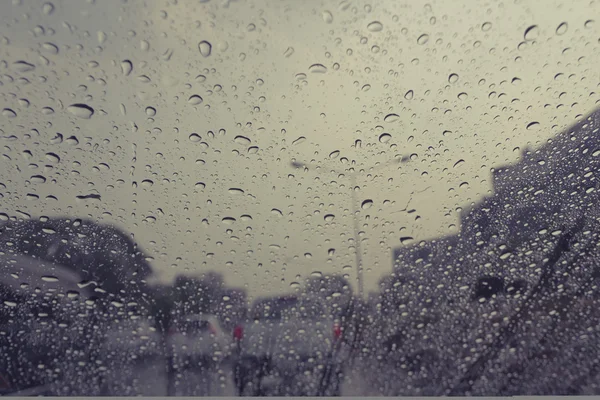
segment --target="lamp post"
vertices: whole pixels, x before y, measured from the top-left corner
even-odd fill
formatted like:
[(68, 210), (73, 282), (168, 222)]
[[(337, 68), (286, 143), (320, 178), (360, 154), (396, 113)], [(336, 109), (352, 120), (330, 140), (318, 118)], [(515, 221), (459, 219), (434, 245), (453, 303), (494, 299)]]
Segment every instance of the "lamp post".
[[(359, 227), (358, 212), (359, 206), (355, 188), (356, 188), (357, 175), (365, 170), (363, 169), (357, 171), (352, 168), (351, 171), (341, 171), (334, 169), (330, 170), (340, 175), (349, 175), (353, 220), (353, 230), (355, 245), (355, 260), (357, 275), (357, 285), (358, 293), (361, 299), (364, 299), (364, 290), (363, 267), (361, 243), (359, 236)], [(383, 164), (377, 164), (370, 168), (370, 170), (378, 170), (404, 161), (400, 158), (395, 158)], [(308, 171), (308, 166), (306, 163), (293, 160), (290, 163), (293, 168), (304, 168)]]

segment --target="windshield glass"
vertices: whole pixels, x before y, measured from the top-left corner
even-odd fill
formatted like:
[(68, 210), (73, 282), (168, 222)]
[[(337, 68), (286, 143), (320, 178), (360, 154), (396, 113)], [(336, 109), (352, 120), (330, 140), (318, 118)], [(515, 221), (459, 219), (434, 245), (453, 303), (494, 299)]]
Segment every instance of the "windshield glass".
[(600, 163), (600, 0), (419, 1), (401, 0), (0, 0), (0, 393), (20, 395), (99, 396), (304, 396), (599, 395), (600, 316), (600, 218), (598, 178)]

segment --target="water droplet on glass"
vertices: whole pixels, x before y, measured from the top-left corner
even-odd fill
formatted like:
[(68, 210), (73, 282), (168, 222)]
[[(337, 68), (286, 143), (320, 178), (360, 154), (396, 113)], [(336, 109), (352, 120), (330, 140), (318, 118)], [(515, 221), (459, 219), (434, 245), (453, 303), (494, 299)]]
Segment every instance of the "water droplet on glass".
[(462, 159), (458, 160), (453, 166), (455, 168), (456, 168), (464, 164), (466, 162)]
[(196, 143), (201, 141), (201, 137), (196, 133), (193, 133), (189, 135), (189, 140)]
[(595, 22), (593, 22), (595, 21), (590, 19), (590, 20), (585, 21), (584, 26), (584, 27), (588, 29), (593, 27)]
[(310, 259), (312, 258), (312, 254), (310, 253), (306, 253), (304, 254), (305, 258)]
[(535, 121), (534, 121), (527, 124), (526, 129), (529, 130), (538, 129), (540, 125), (539, 122)]
[(198, 182), (195, 184), (195, 188), (198, 189), (204, 189), (206, 187), (205, 183), (201, 182)]
[(240, 215), (240, 219), (245, 222), (251, 221), (252, 219), (253, 218), (249, 215), (245, 214), (241, 216)]
[(279, 217), (283, 217), (283, 214), (281, 210), (274, 208), (271, 211), (271, 213)]
[(24, 61), (17, 61), (13, 63), (13, 68), (17, 71), (22, 73), (31, 71), (35, 69), (35, 65), (32, 64)]
[(57, 154), (53, 153), (46, 153), (46, 157), (49, 161), (57, 163), (60, 162), (60, 158)]
[(43, 107), (41, 111), (43, 115), (49, 115), (54, 114), (54, 109), (53, 109), (50, 107)]
[(50, 15), (53, 13), (54, 9), (55, 8), (53, 4), (49, 2), (45, 3), (44, 3), (42, 7), (42, 11), (44, 15)]
[(389, 123), (397, 121), (399, 119), (399, 115), (394, 113), (390, 113), (392, 114), (389, 114), (384, 117), (384, 121)]
[(140, 185), (143, 187), (148, 188), (153, 186), (154, 184), (153, 180), (145, 179), (141, 181)]
[(459, 93), (457, 97), (461, 100), (466, 100), (468, 98), (468, 94), (464, 92), (460, 92), (462, 93)]
[(77, 103), (67, 107), (67, 111), (71, 113), (73, 115), (79, 118), (86, 119), (90, 119), (94, 113), (94, 110), (89, 106), (85, 104)]
[(133, 65), (131, 61), (127, 60), (125, 60), (121, 62), (121, 67), (123, 75), (127, 76), (131, 73), (133, 69)]
[(248, 148), (248, 153), (251, 154), (256, 154), (258, 152), (259, 148), (256, 146), (252, 146)]
[(556, 29), (556, 34), (560, 36), (567, 32), (568, 28), (568, 26), (567, 22), (562, 22)]
[(485, 22), (484, 24), (483, 22), (481, 29), (485, 32), (489, 31), (492, 27), (492, 23), (490, 22)]
[(203, 57), (207, 57), (211, 55), (212, 47), (212, 45), (207, 41), (203, 41), (199, 42), (198, 46), (200, 53)]
[(324, 216), (324, 220), (327, 222), (332, 222), (335, 218), (336, 217), (332, 214), (327, 214)]
[(402, 244), (406, 245), (412, 243), (414, 239), (412, 238), (414, 237), (405, 236), (407, 237), (401, 237), (400, 240)]
[(450, 74), (448, 78), (448, 82), (452, 84), (456, 83), (458, 81), (459, 77), (458, 75), (453, 73), (454, 74)]
[(228, 225), (230, 225), (236, 222), (236, 219), (232, 217), (226, 217), (222, 218), (222, 223)]
[(188, 103), (192, 105), (197, 105), (202, 103), (203, 102), (203, 98), (201, 96), (197, 95), (193, 95), (188, 99)]
[(320, 64), (314, 64), (309, 67), (309, 71), (312, 73), (325, 73), (327, 72), (327, 68), (324, 65)]
[(4, 110), (3, 108), (2, 115), (5, 117), (10, 118), (14, 118), (17, 116), (16, 112), (11, 109), (7, 108), (5, 108)]
[(367, 25), (367, 29), (371, 32), (379, 32), (383, 30), (383, 25), (381, 22), (377, 21), (373, 21)]
[(537, 25), (532, 25), (527, 28), (524, 33), (524, 39), (528, 41), (533, 40), (537, 38), (539, 33), (539, 29)]
[(373, 204), (373, 200), (369, 199), (365, 200), (361, 203), (361, 208), (366, 210), (367, 209), (371, 208)]
[(338, 150), (336, 150), (334, 151), (329, 154), (329, 158), (334, 159), (338, 157), (339, 157), (340, 153), (340, 151)]
[(322, 13), (322, 17), (324, 21), (325, 22), (329, 24), (333, 22), (333, 16), (331, 12), (326, 10)]
[(413, 98), (414, 94), (413, 90), (410, 90), (406, 92), (404, 96), (405, 99), (410, 100)]
[(3, 303), (7, 306), (10, 307), (16, 307), (17, 305), (17, 303), (12, 301), (6, 300), (5, 299)]
[(296, 139), (292, 142), (292, 145), (297, 145), (301, 144), (306, 141), (306, 138), (302, 136)]
[(391, 139), (391, 135), (388, 133), (384, 133), (379, 136), (379, 142), (384, 143), (386, 143), (390, 141)]
[(419, 45), (423, 45), (427, 43), (429, 40), (429, 35), (427, 34), (423, 34), (418, 37), (417, 42)]
[(228, 190), (230, 194), (242, 194), (245, 192), (242, 189), (238, 188), (231, 188)]
[(59, 47), (52, 43), (47, 42), (42, 44), (42, 48), (47, 52), (55, 55), (59, 53)]
[(293, 55), (294, 51), (295, 51), (293, 47), (289, 47), (285, 50), (284, 55), (287, 58)]
[(147, 116), (152, 117), (156, 115), (156, 109), (153, 107), (147, 107), (145, 110)]
[(74, 136), (70, 136), (70, 137), (66, 139), (66, 143), (70, 145), (78, 145), (79, 143), (78, 138)]
[(46, 282), (57, 282), (60, 280), (56, 277), (52, 276), (42, 276), (42, 278), (41, 279)]
[(234, 142), (235, 142), (242, 145), (247, 145), (251, 143), (251, 140), (248, 138), (244, 136), (239, 135), (234, 138)]

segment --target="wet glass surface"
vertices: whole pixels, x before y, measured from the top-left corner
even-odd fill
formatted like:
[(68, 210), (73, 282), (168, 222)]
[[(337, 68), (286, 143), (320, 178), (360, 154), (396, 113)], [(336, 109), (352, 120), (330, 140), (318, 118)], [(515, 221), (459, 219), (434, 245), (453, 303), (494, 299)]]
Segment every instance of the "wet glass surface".
[(600, 5), (599, 1), (417, 2), (339, 0), (59, 1), (0, 1), (0, 393), (28, 395), (312, 396), (317, 395), (586, 395), (599, 393), (599, 221), (597, 169), (600, 165)]

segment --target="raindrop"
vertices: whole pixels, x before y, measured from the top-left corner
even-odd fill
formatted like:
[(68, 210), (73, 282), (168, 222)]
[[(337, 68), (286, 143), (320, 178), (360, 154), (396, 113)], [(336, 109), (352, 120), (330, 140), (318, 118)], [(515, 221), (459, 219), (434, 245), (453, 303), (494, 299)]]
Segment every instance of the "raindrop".
[(244, 136), (239, 135), (234, 138), (234, 142), (235, 142), (242, 145), (247, 145), (251, 143), (251, 140), (248, 138)]
[(44, 183), (46, 182), (46, 178), (44, 176), (40, 175), (33, 175), (35, 176), (31, 176), (30, 180), (34, 183)]
[(54, 109), (53, 109), (50, 107), (43, 107), (41, 111), (43, 115), (49, 115), (54, 114)]
[(42, 276), (41, 279), (46, 282), (57, 282), (60, 280), (56, 277), (52, 276)]
[(60, 162), (60, 158), (57, 154), (53, 153), (46, 153), (46, 157), (49, 161), (57, 163)]
[(248, 148), (248, 153), (251, 154), (256, 154), (258, 152), (259, 148), (260, 147), (254, 146), (252, 146)]
[(292, 145), (297, 145), (301, 144), (306, 141), (306, 138), (302, 136), (300, 137), (299, 137), (292, 142)]
[(201, 182), (198, 182), (195, 184), (195, 188), (198, 189), (204, 189), (206, 187), (205, 183)]
[(17, 303), (12, 301), (4, 300), (4, 304), (9, 307), (16, 307), (17, 305)]
[(391, 139), (391, 135), (388, 133), (382, 133), (379, 137), (379, 142), (382, 143), (386, 143), (390, 141)]
[(594, 20), (587, 20), (586, 22), (585, 20), (584, 27), (588, 29), (593, 27), (594, 23)]
[(333, 16), (331, 12), (326, 10), (322, 13), (322, 17), (324, 21), (325, 22), (329, 24), (333, 22)]
[(367, 29), (372, 32), (379, 32), (383, 30), (383, 25), (381, 22), (377, 21), (373, 21), (367, 25)]
[(240, 219), (245, 222), (253, 220), (251, 219), (253, 218), (249, 215), (245, 214), (240, 216)]
[(156, 115), (156, 109), (153, 107), (147, 107), (145, 110), (147, 116), (152, 117)]
[(340, 151), (338, 150), (336, 150), (334, 151), (329, 154), (329, 158), (331, 159), (335, 159), (335, 158), (339, 157), (340, 153)]
[(528, 123), (526, 127), (527, 130), (538, 129), (540, 125), (539, 122), (535, 121)]
[(188, 103), (192, 105), (197, 105), (202, 103), (203, 101), (202, 97), (198, 95), (193, 95), (188, 99)]
[(42, 48), (49, 53), (54, 55), (59, 53), (59, 47), (52, 43), (47, 42), (42, 44)]
[(193, 133), (189, 135), (189, 140), (196, 143), (201, 141), (201, 137), (196, 133)]
[(42, 7), (42, 11), (44, 15), (50, 15), (52, 14), (54, 10), (54, 6), (52, 3), (48, 2), (46, 3), (44, 3)]
[(458, 160), (453, 166), (453, 168), (456, 168), (464, 164), (466, 162), (462, 159)]
[(283, 213), (279, 209), (273, 208), (271, 211), (271, 213), (279, 217), (283, 217)]
[(121, 67), (123, 75), (127, 76), (131, 73), (133, 69), (133, 65), (131, 61), (127, 60), (125, 60), (121, 62)]
[(413, 237), (405, 236), (407, 237), (401, 237), (400, 239), (401, 243), (405, 245), (409, 244), (414, 241)]
[(365, 200), (364, 200), (361, 205), (361, 208), (366, 210), (367, 209), (371, 208), (373, 204), (373, 200), (369, 199)]
[(332, 214), (327, 214), (324, 216), (324, 220), (327, 222), (332, 222), (335, 218), (336, 217)]
[(309, 71), (312, 73), (325, 73), (327, 72), (327, 68), (324, 65), (320, 64), (314, 64), (309, 67)]
[(155, 183), (151, 180), (147, 179), (144, 180), (143, 179), (140, 185), (143, 187), (148, 188), (153, 186), (154, 184)]
[(328, 248), (328, 256), (330, 257), (334, 256), (335, 252), (335, 249), (334, 248), (330, 248), (329, 250)]
[(485, 22), (484, 24), (483, 22), (482, 28), (481, 26), (482, 31), (486, 32), (490, 30), (492, 27), (492, 23), (490, 22)]
[(468, 94), (464, 92), (460, 92), (462, 93), (459, 93), (457, 97), (461, 100), (466, 100), (468, 98)]
[(423, 34), (418, 37), (417, 42), (419, 45), (423, 45), (427, 43), (429, 40), (429, 35), (427, 34)]
[(70, 137), (66, 139), (66, 143), (70, 145), (78, 145), (79, 143), (78, 138), (74, 136), (70, 136)]
[(537, 25), (532, 25), (527, 28), (524, 33), (524, 39), (528, 41), (533, 40), (537, 38), (539, 33), (539, 30)]
[(203, 57), (207, 57), (211, 55), (212, 47), (212, 45), (207, 41), (201, 41), (200, 43), (199, 41), (198, 47), (200, 52)]
[(293, 47), (288, 47), (284, 53), (284, 57), (289, 58), (292, 54), (293, 56), (294, 51), (295, 51)]
[(230, 225), (237, 221), (236, 220), (236, 219), (232, 217), (226, 217), (222, 218), (222, 223), (228, 225)]
[(35, 65), (32, 64), (24, 61), (17, 61), (13, 63), (13, 66), (15, 70), (22, 73), (31, 71), (35, 69)]
[(306, 253), (304, 254), (305, 258), (310, 259), (312, 258), (312, 254), (310, 253)]
[(230, 194), (242, 194), (245, 192), (242, 189), (238, 188), (231, 188), (228, 190)]
[(450, 74), (448, 78), (448, 82), (452, 84), (456, 83), (458, 81), (459, 77), (457, 74), (453, 73), (451, 74)]
[(566, 33), (568, 29), (568, 25), (567, 22), (562, 22), (556, 29), (556, 34), (560, 36)]
[(413, 90), (410, 90), (406, 92), (404, 96), (405, 99), (410, 100), (413, 98), (414, 94)]
[(14, 118), (17, 116), (16, 112), (11, 109), (7, 108), (6, 108), (2, 110), (2, 115), (8, 118)]
[(67, 111), (68, 111), (73, 115), (79, 118), (86, 119), (90, 119), (94, 113), (94, 110), (86, 104), (77, 103), (67, 107)]
[(392, 114), (389, 114), (384, 117), (384, 121), (389, 123), (397, 121), (399, 119), (399, 115), (394, 113), (390, 113)]

